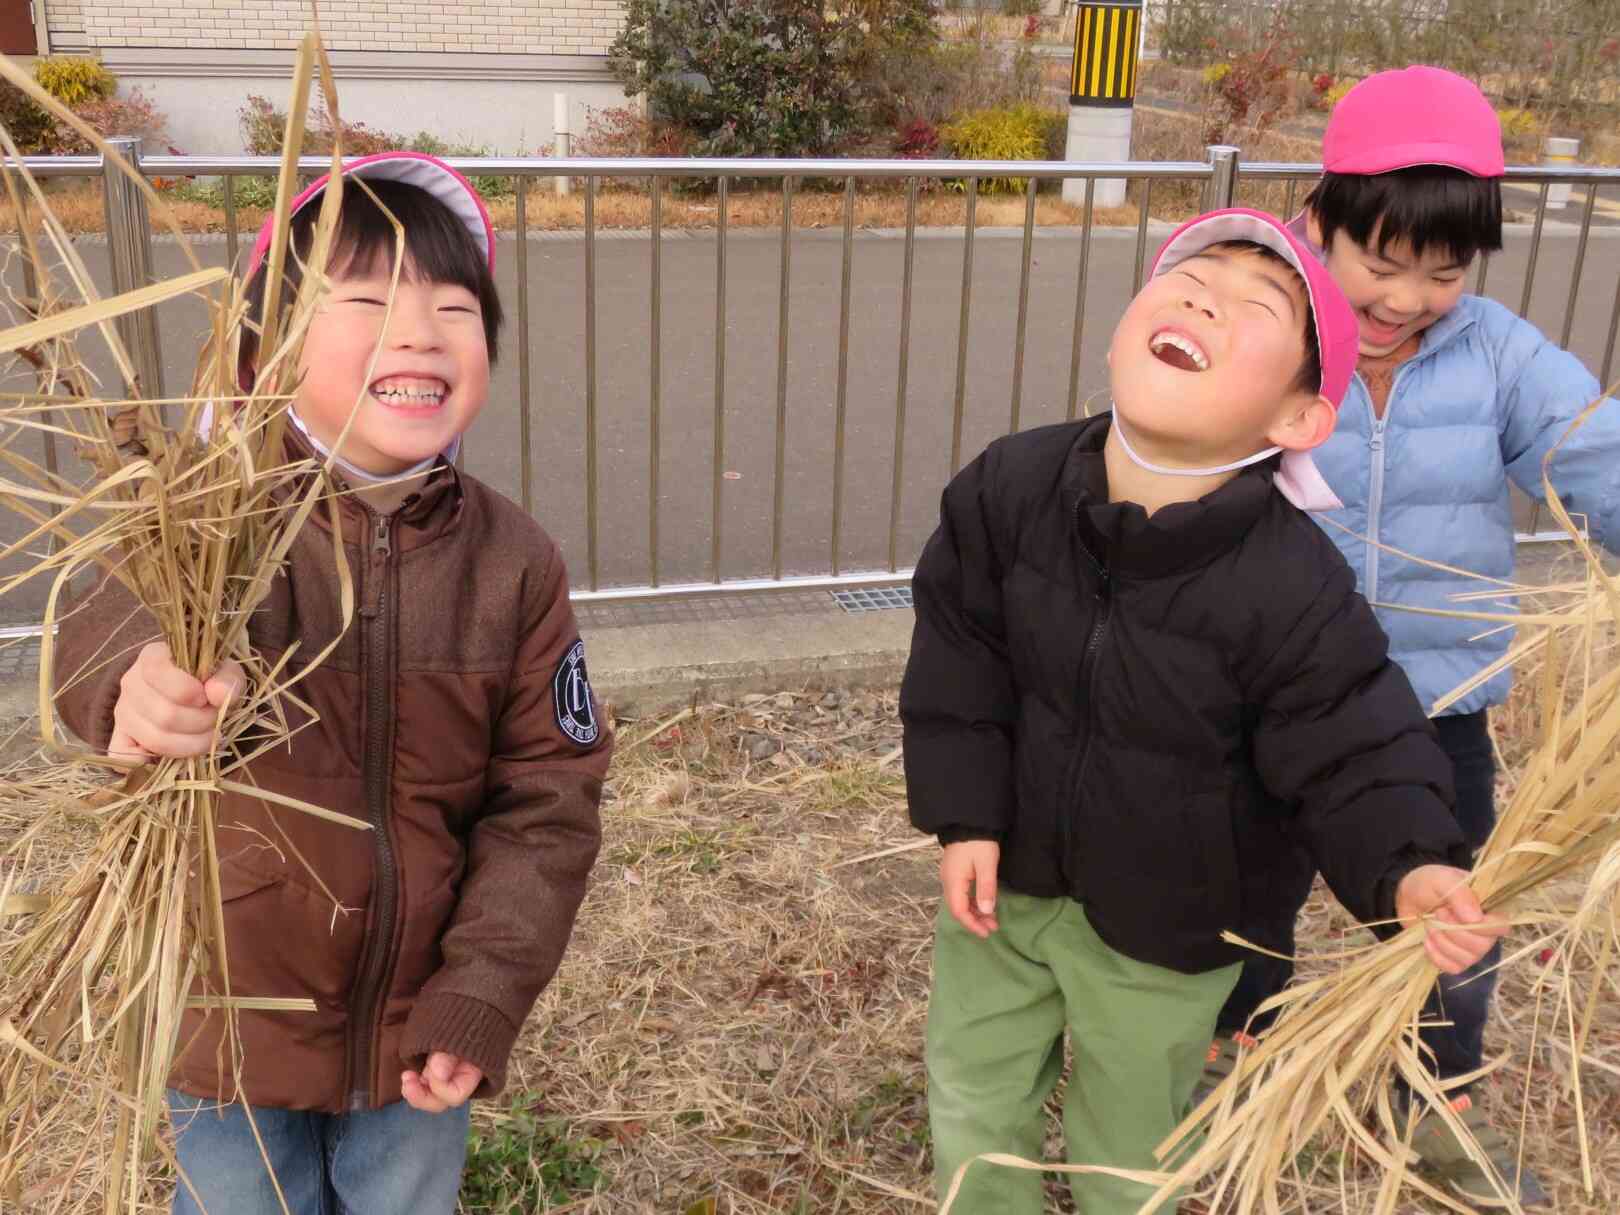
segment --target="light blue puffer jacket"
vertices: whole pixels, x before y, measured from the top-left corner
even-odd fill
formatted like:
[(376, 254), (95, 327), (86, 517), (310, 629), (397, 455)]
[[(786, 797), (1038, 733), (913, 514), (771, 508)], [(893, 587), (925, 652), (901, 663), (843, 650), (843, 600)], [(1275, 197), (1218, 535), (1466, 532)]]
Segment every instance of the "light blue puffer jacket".
[[(1487, 589), (1487, 584), (1422, 565), (1365, 543), (1364, 535), (1395, 549), (1495, 578), (1512, 577), (1515, 549), (1508, 480), (1540, 500), (1543, 457), (1602, 389), (1580, 362), (1495, 301), (1465, 294), (1456, 308), (1425, 332), (1419, 354), (1399, 368), (1383, 421), (1375, 419), (1366, 385), (1358, 375), (1350, 384), (1333, 437), (1313, 454), (1324, 476), (1347, 507), (1318, 517), (1349, 561), (1391, 640), (1391, 650), (1426, 708), (1505, 653), (1512, 638), (1507, 630), (1480, 637), (1491, 625), (1397, 610), (1401, 607), (1511, 611), (1512, 600), (1458, 604), (1454, 595)], [(1591, 537), (1610, 551), (1620, 551), (1620, 402), (1610, 399), (1561, 447), (1550, 468), (1552, 482), (1576, 521), (1584, 514)], [(1445, 712), (1465, 714), (1504, 700), (1511, 682), (1506, 672), (1476, 689)]]

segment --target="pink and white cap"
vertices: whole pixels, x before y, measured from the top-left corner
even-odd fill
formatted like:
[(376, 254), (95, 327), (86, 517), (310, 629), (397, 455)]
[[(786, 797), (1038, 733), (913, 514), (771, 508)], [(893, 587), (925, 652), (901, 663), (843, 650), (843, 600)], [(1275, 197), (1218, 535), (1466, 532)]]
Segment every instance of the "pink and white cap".
[[(1170, 236), (1156, 256), (1148, 276), (1154, 279), (1211, 246), (1230, 241), (1250, 241), (1277, 253), (1299, 274), (1305, 283), (1318, 344), (1321, 372), (1319, 392), (1336, 410), (1341, 404), (1355, 370), (1359, 352), (1359, 328), (1353, 310), (1325, 266), (1274, 216), (1251, 209), (1235, 208), (1210, 212), (1187, 221)], [(1343, 505), (1322, 477), (1308, 451), (1285, 451), (1273, 483), (1291, 502), (1305, 510), (1339, 510)], [(1235, 464), (1216, 469), (1178, 470), (1147, 465), (1130, 450), (1128, 440), (1124, 444), (1132, 459), (1153, 471), (1178, 475), (1205, 475), (1255, 463), (1276, 454), (1280, 448), (1267, 449)]]
[(1323, 167), (1328, 173), (1374, 175), (1422, 165), (1448, 166), (1482, 178), (1503, 177), (1505, 165), (1500, 122), (1494, 109), (1474, 82), (1449, 71), (1422, 65), (1376, 73), (1360, 81), (1335, 106), (1323, 139)]
[[(482, 199), (468, 180), (444, 162), (428, 154), (405, 151), (388, 151), (344, 161), (342, 172), (345, 177), (356, 176), (371, 180), (397, 181), (421, 188), (444, 204), (460, 219), (485, 255), (491, 273), (495, 265), (495, 244), (492, 223)], [(250, 279), (268, 254), (272, 232), (272, 216), (261, 227), (247, 267), (247, 275)], [(290, 215), (295, 215), (322, 195), (330, 179), (329, 174), (321, 177), (297, 196), (292, 203)]]

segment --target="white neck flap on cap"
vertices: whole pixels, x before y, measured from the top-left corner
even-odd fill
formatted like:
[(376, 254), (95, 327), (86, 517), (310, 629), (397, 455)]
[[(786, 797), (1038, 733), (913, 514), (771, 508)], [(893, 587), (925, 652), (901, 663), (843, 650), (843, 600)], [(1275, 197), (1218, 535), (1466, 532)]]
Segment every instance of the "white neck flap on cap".
[(1240, 470), (1283, 452), (1279, 468), (1273, 478), (1274, 487), (1292, 504), (1304, 511), (1342, 510), (1343, 504), (1328, 485), (1308, 453), (1303, 451), (1284, 451), (1281, 447), (1273, 446), (1240, 460), (1218, 466), (1191, 469), (1169, 467), (1151, 463), (1140, 456), (1131, 444), (1116, 407), (1112, 425), (1128, 458), (1140, 468), (1155, 474), (1188, 477), (1210, 476)]
[[(437, 455), (430, 457), (407, 469), (391, 475), (380, 476), (359, 468), (339, 455), (335, 454), (314, 435), (294, 410), (288, 409), (288, 417), (320, 456), (330, 459), (353, 482), (362, 486), (402, 480), (418, 475), (431, 469), (441, 457)], [(460, 450), (461, 438), (459, 434), (441, 455), (447, 462), (452, 464)]]

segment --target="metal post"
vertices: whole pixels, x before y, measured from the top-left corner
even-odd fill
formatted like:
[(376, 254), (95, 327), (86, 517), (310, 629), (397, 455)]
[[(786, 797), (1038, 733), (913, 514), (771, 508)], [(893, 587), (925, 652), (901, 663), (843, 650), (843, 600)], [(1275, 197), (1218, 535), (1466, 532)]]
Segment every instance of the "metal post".
[(1232, 207), (1240, 155), (1240, 148), (1228, 145), (1208, 145), (1207, 156), (1212, 171), (1206, 186), (1203, 203), (1203, 211)]
[[(149, 285), (153, 281), (149, 214), (144, 196), (122, 172), (104, 161), (103, 184), (110, 266), (113, 291), (119, 294)], [(130, 355), (138, 384), (126, 386), (130, 396), (160, 397), (164, 395), (156, 310), (150, 307), (118, 317), (115, 322), (121, 339)], [(138, 137), (115, 137), (107, 141), (134, 169), (140, 170), (142, 140)]]
[[(554, 97), (554, 153), (557, 157), (567, 159), (571, 154), (571, 135), (569, 117), (569, 102), (567, 92), (555, 92)], [(558, 196), (566, 196), (570, 193), (571, 181), (567, 175), (559, 175), (554, 180), (554, 188)]]

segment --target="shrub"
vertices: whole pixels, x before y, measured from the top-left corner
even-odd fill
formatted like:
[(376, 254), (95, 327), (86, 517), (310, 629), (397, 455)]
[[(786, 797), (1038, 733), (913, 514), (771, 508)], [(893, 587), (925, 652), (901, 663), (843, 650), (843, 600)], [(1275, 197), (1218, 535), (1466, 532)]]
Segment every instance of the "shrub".
[(915, 119), (923, 119), (938, 127), (953, 115), (973, 110), (1039, 102), (1046, 95), (1042, 72), (1046, 60), (1027, 44), (1011, 46), (987, 36), (893, 48), (872, 62), (864, 86), (874, 124), (892, 129)]
[(0, 82), (0, 120), (23, 154), (37, 154), (47, 132), (54, 126), (54, 119), (19, 89), (8, 83)]
[(896, 154), (906, 158), (928, 159), (936, 155), (942, 138), (937, 127), (926, 119), (917, 118), (897, 128), (893, 147)]
[(1534, 112), (1521, 108), (1500, 108), (1497, 113), (1505, 140), (1532, 138), (1540, 133), (1541, 125), (1540, 120)]
[(1330, 110), (1338, 104), (1359, 82), (1353, 79), (1341, 81), (1330, 88), (1321, 96), (1325, 107)]
[(1207, 66), (1202, 73), (1202, 78), (1207, 85), (1214, 87), (1219, 86), (1232, 71), (1232, 65), (1228, 62), (1220, 62)]
[[(122, 136), (140, 136), (149, 139), (161, 139), (167, 129), (165, 120), (139, 88), (134, 88), (123, 98), (114, 97), (89, 101), (73, 106), (74, 113), (103, 137)], [(53, 122), (41, 143), (40, 152), (47, 155), (85, 155), (95, 152), (94, 146), (77, 132), (64, 124)]]
[(598, 158), (637, 157), (683, 157), (690, 154), (692, 138), (683, 128), (647, 116), (631, 105), (587, 110), (585, 131), (573, 142), (571, 150), (577, 156)]
[[(488, 146), (453, 143), (423, 130), (411, 136), (385, 131), (362, 122), (339, 121), (336, 128), (322, 101), (316, 100), (306, 126), (304, 152), (310, 155), (330, 154), (337, 130), (344, 155), (367, 155), (389, 150), (410, 150), (442, 157), (478, 157), (492, 154)], [(249, 154), (280, 156), (284, 136), (287, 114), (261, 95), (250, 95), (238, 113), (244, 145)], [(471, 179), (476, 189), (486, 198), (509, 196), (516, 191), (511, 178), (500, 176), (479, 176)], [(265, 189), (248, 183), (264, 182), (268, 179), (246, 178), (238, 180), (237, 200), (254, 206)], [(268, 196), (263, 206), (274, 202), (274, 182), (268, 182)]]
[(116, 91), (117, 84), (114, 75), (97, 60), (81, 57), (53, 56), (38, 60), (34, 67), (34, 77), (41, 87), (54, 97), (71, 107), (93, 101), (110, 99)]
[[(1064, 120), (1064, 116), (1030, 104), (1023, 104), (1007, 108), (981, 110), (962, 115), (940, 132), (954, 157), (970, 160), (1043, 160), (1051, 157), (1050, 148), (1054, 131)], [(989, 178), (980, 180), (980, 190), (987, 192), (1020, 192), (1026, 188), (1026, 178)]]
[(610, 66), (629, 97), (647, 96), (651, 112), (689, 133), (695, 155), (792, 156), (824, 153), (844, 145), (867, 128), (874, 105), (868, 79), (889, 52), (928, 43), (935, 37), (927, 18), (927, 0), (697, 0), (627, 0), (624, 26), (610, 49)]

